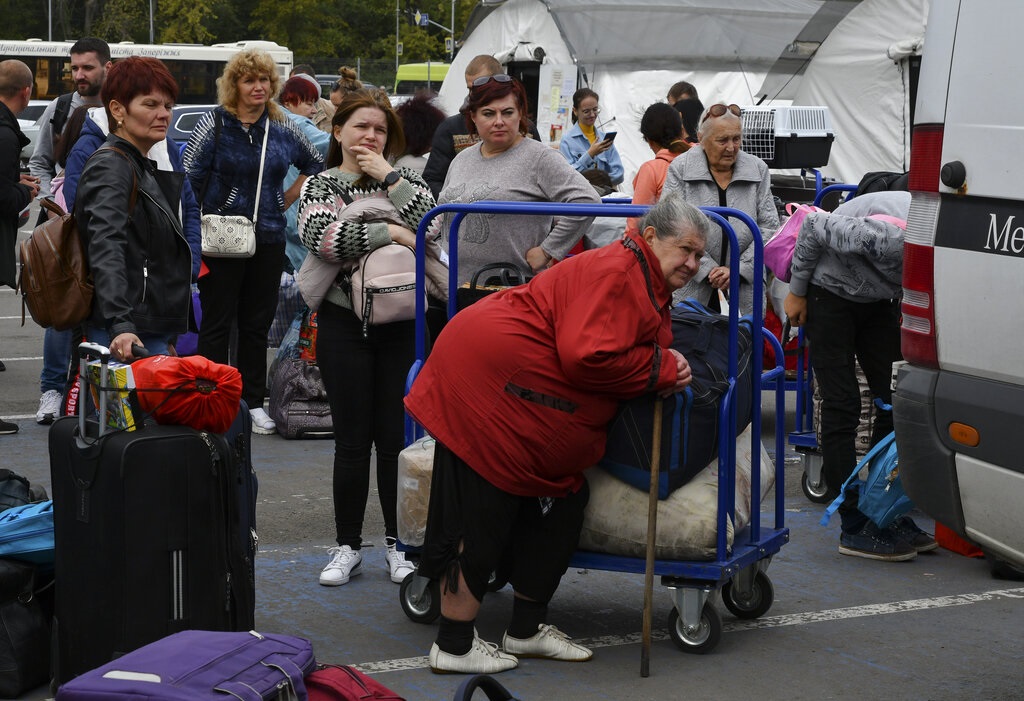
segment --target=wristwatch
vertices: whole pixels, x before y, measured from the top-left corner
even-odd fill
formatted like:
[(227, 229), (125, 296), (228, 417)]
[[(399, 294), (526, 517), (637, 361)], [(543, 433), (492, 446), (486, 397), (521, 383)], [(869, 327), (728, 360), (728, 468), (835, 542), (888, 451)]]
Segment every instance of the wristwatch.
[(400, 180), (402, 176), (396, 171), (392, 170), (384, 177), (383, 182), (385, 186), (389, 188)]

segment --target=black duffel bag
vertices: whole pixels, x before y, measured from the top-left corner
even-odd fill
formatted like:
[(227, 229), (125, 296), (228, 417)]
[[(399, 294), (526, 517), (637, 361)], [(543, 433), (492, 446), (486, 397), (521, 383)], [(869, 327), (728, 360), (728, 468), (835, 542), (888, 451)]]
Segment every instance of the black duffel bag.
[[(662, 441), (659, 474), (659, 498), (663, 499), (690, 480), (718, 456), (719, 425), (718, 414), (721, 401), (728, 387), (728, 359), (729, 327), (728, 317), (712, 312), (691, 299), (672, 310), (673, 348), (683, 354), (691, 366), (692, 382), (685, 390), (662, 400), (652, 393), (623, 403), (609, 428), (606, 451), (599, 465), (621, 480), (645, 491), (649, 490), (654, 409), (655, 402), (662, 401)], [(737, 407), (735, 437), (750, 424), (752, 407), (752, 325), (749, 317), (742, 317), (738, 327), (738, 375), (734, 394)]]
[(459, 311), (491, 294), (506, 288), (519, 285), (529, 281), (532, 277), (523, 272), (515, 263), (499, 262), (485, 265), (476, 271), (469, 282), (456, 289), (456, 307)]

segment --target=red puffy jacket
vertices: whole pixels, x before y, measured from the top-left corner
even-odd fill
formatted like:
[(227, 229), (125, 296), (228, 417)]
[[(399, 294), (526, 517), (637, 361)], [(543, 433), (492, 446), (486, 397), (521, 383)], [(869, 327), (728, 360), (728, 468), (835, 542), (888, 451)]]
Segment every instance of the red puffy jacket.
[(662, 275), (659, 261), (640, 236), (634, 237), (569, 258), (534, 278), (531, 283), (494, 294), (460, 312), (445, 327), (405, 401), (407, 410), (426, 430), (495, 486), (520, 496), (561, 496), (582, 486), (582, 471), (595, 464), (604, 452), (607, 427), (620, 401), (675, 384), (676, 365), (668, 349), (672, 338), (669, 314), (671, 292)]

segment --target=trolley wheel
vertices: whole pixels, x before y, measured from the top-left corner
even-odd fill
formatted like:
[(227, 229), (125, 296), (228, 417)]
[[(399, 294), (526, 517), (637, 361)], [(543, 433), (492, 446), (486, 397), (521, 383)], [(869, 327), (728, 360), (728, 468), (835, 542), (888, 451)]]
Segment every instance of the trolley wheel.
[(426, 624), (432, 623), (441, 615), (441, 603), (440, 584), (436, 581), (431, 581), (418, 601), (414, 601), (411, 589), (416, 573), (412, 572), (405, 577), (400, 586), (400, 600), (402, 608), (407, 617), (414, 622)]
[(834, 500), (838, 493), (831, 489), (825, 480), (823, 475), (819, 478), (819, 482), (815, 484), (811, 482), (808, 474), (804, 471), (801, 481), (802, 490), (806, 498), (814, 503), (823, 504), (829, 503)]
[(722, 598), (727, 609), (737, 617), (743, 619), (756, 619), (768, 611), (772, 605), (774, 596), (773, 586), (769, 577), (762, 571), (758, 571), (755, 575), (749, 597), (742, 599), (738, 596), (739, 592), (735, 591), (731, 579), (722, 586)]
[(677, 609), (673, 607), (669, 615), (668, 626), (671, 638), (682, 651), (693, 654), (705, 654), (717, 647), (722, 631), (722, 624), (720, 615), (709, 600), (703, 607), (699, 626), (692, 634), (688, 632), (683, 624)]

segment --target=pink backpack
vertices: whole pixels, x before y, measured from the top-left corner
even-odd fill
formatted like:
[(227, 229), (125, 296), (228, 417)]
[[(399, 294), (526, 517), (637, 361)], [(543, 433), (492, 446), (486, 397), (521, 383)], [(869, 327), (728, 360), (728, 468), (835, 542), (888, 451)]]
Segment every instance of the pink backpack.
[(775, 274), (776, 278), (784, 282), (789, 282), (791, 274), (791, 264), (798, 235), (805, 217), (810, 213), (827, 211), (812, 205), (790, 203), (786, 205), (786, 211), (790, 216), (786, 221), (777, 231), (774, 236), (765, 243), (763, 256), (765, 266)]

